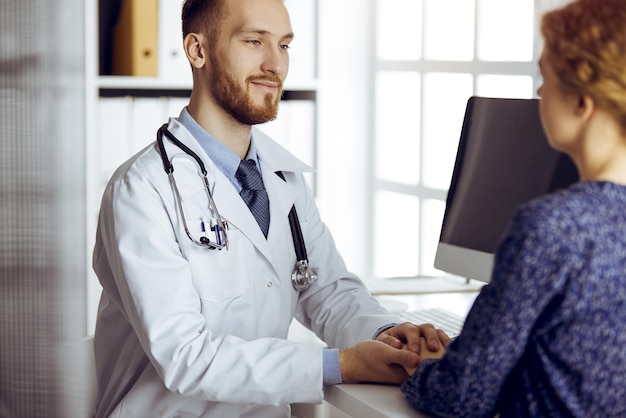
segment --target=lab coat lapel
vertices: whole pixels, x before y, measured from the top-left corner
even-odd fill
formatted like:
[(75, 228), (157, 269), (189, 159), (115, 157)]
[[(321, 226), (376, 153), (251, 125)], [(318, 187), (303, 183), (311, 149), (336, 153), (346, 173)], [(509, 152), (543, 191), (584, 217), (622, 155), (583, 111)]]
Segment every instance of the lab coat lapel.
[[(283, 273), (281, 277), (285, 277), (284, 272), (291, 272), (295, 262), (295, 252), (291, 230), (288, 220), (288, 215), (297, 198), (298, 191), (293, 182), (287, 182), (277, 175), (277, 171), (283, 171), (287, 177), (299, 172), (312, 171), (312, 168), (305, 164), (265, 134), (254, 127), (252, 133), (260, 163), (264, 184), (269, 196), (271, 221), (267, 241), (273, 256), (270, 260), (276, 270)], [(301, 222), (305, 219), (301, 218)]]
[[(290, 272), (294, 265), (295, 259), (295, 255), (290, 227), (288, 221), (288, 215), (296, 199), (296, 191), (293, 186), (284, 181), (262, 162), (262, 167), (264, 183), (270, 199), (270, 214), (271, 218), (269, 231), (267, 239), (272, 256), (271, 261), (277, 271)], [(286, 257), (285, 254), (294, 255), (294, 257)]]
[(270, 138), (254, 127), (252, 133), (260, 163), (263, 181), (269, 197), (270, 205), (270, 225), (267, 240), (263, 235), (256, 220), (243, 200), (232, 186), (227, 178), (220, 171), (216, 175), (217, 180), (215, 194), (217, 204), (219, 208), (222, 201), (226, 202), (225, 210), (219, 210), (225, 213), (224, 217), (235, 224), (248, 238), (264, 257), (270, 262), (278, 278), (285, 276), (279, 272), (292, 271), (294, 258), (284, 256), (294, 252), (293, 242), (287, 216), (296, 199), (297, 192), (292, 185), (280, 178), (275, 172), (282, 170), (294, 172), (312, 171), (311, 167), (306, 165)]
[(216, 174), (216, 185), (214, 191), (214, 198), (222, 217), (229, 223), (229, 228), (235, 227), (250, 240), (255, 247), (268, 261), (274, 270), (277, 277), (281, 277), (280, 271), (284, 272), (290, 261), (285, 259), (284, 254), (291, 250), (292, 242), (289, 227), (285, 228), (288, 213), (295, 200), (295, 194), (292, 187), (271, 171), (269, 167), (263, 166), (262, 171), (264, 184), (269, 196), (270, 204), (270, 225), (267, 240), (263, 234), (256, 220), (243, 200), (232, 186), (227, 178), (220, 172)]
[(236, 227), (249, 239), (262, 255), (271, 262), (272, 256), (269, 245), (256, 220), (248, 207), (231, 183), (218, 169), (217, 171), (214, 192), (214, 199), (222, 217), (227, 220), (230, 228)]
[[(303, 163), (275, 142), (253, 127), (253, 133), (261, 166), (262, 177), (270, 200), (270, 228), (266, 239), (249, 209), (228, 178), (219, 170), (215, 166), (204, 150), (191, 135), (178, 121), (170, 119), (169, 129), (186, 145), (199, 155), (207, 167), (209, 183), (212, 188), (213, 197), (222, 218), (228, 222), (230, 228), (238, 228), (252, 243), (262, 256), (266, 258), (275, 270), (277, 277), (281, 276), (280, 272), (293, 268), (283, 264), (291, 261), (283, 255), (293, 250), (291, 232), (287, 220), (288, 214), (296, 199), (297, 192), (294, 187), (277, 176), (275, 171), (282, 170), (296, 172), (311, 171), (310, 167)], [(193, 168), (189, 173), (193, 178), (191, 184), (202, 187)], [(171, 155), (181, 151), (172, 144)]]

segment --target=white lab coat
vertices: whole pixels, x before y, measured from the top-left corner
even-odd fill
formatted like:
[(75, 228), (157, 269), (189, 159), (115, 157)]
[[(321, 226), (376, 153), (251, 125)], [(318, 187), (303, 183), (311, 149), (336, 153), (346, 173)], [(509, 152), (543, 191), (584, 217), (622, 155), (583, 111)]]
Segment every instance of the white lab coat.
[[(358, 278), (348, 272), (325, 225), (321, 221), (313, 197), (301, 173), (310, 168), (258, 130), (252, 130), (270, 203), (271, 223), (266, 240), (254, 218), (230, 181), (216, 168), (202, 148), (181, 124), (172, 118), (168, 129), (203, 159), (209, 173), (209, 179), (220, 215), (228, 222), (229, 250), (211, 250), (199, 247), (186, 236), (171, 187), (155, 143), (140, 152), (117, 170), (104, 191), (93, 258), (93, 265), (103, 287), (95, 335), (95, 350), (98, 385), (98, 417), (287, 417), (290, 403), (320, 403), (323, 397), (321, 344), (301, 343), (285, 340), (294, 315), (332, 347), (348, 347), (359, 341), (369, 339), (380, 326), (397, 320), (376, 303)], [(174, 174), (181, 194), (188, 226), (199, 237), (201, 217), (208, 217), (207, 198), (195, 162), (164, 137), (169, 160), (174, 159)], [(300, 219), (311, 265), (319, 268), (319, 282), (301, 294), (293, 289), (290, 277), (296, 259), (287, 216), (294, 202)], [(279, 170), (283, 171), (286, 182), (273, 173)]]

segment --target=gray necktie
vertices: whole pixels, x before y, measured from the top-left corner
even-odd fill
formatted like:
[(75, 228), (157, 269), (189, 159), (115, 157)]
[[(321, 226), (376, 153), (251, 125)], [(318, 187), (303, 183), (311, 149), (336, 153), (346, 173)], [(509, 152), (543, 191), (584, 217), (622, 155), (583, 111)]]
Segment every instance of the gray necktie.
[(242, 160), (237, 170), (236, 175), (243, 187), (240, 193), (241, 197), (248, 206), (251, 212), (257, 221), (265, 237), (267, 237), (270, 222), (269, 201), (267, 193), (264, 187), (261, 175), (256, 166), (254, 160)]

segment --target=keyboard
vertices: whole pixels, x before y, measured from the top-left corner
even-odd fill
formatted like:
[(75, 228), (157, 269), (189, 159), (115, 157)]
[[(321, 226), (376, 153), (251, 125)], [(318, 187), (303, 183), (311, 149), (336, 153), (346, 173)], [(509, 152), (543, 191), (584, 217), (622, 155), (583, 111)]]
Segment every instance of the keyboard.
[(456, 338), (461, 332), (465, 318), (457, 314), (441, 308), (433, 308), (431, 309), (422, 309), (414, 311), (406, 311), (394, 312), (394, 314), (398, 315), (402, 320), (420, 325), (428, 323), (433, 325), (437, 328), (442, 330), (452, 339)]

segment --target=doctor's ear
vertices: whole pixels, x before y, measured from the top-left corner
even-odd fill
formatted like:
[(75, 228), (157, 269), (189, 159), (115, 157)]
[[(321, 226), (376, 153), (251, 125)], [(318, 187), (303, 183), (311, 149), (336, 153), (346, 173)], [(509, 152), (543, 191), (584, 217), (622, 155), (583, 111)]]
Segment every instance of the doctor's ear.
[(185, 36), (183, 43), (184, 50), (190, 64), (195, 68), (199, 68), (203, 67), (206, 61), (206, 52), (204, 48), (205, 43), (206, 39), (202, 34), (194, 33), (190, 33)]

